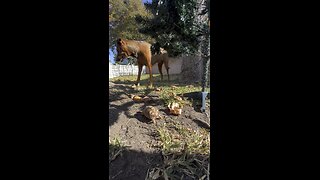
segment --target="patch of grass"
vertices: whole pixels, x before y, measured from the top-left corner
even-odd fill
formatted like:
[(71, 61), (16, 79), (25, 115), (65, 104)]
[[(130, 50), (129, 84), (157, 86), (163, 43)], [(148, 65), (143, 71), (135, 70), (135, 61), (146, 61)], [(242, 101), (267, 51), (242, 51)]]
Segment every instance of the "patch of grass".
[[(160, 97), (164, 102), (166, 106), (171, 102), (176, 102), (183, 105), (184, 104), (192, 104), (191, 100), (176, 101), (173, 96), (170, 95), (173, 93), (177, 95), (182, 95), (188, 93), (195, 92), (199, 92), (202, 90), (201, 83), (193, 83), (187, 84), (179, 82), (179, 75), (170, 75), (170, 81), (167, 81), (165, 74), (164, 76), (164, 80), (163, 81), (159, 80), (161, 79), (159, 74), (154, 74), (153, 76), (154, 84), (154, 88), (159, 88), (163, 89), (161, 90), (159, 95)], [(132, 93), (136, 95), (146, 95), (150, 93), (150, 92), (154, 90), (147, 87), (149, 83), (149, 74), (142, 74), (141, 77), (140, 85), (129, 92), (127, 93)], [(136, 83), (137, 75), (132, 75), (134, 76), (124, 76), (112, 78), (111, 81), (115, 83), (125, 84), (129, 84), (132, 85)], [(206, 88), (206, 91), (210, 92), (210, 88)]]
[[(161, 79), (160, 74), (154, 74), (153, 77), (154, 86), (156, 87), (159, 86), (163, 86), (173, 83), (171, 82), (176, 82), (178, 77), (177, 75), (171, 75), (170, 77), (172, 81), (167, 81), (167, 77), (165, 76), (164, 75), (164, 79), (162, 82)], [(128, 76), (122, 76), (113, 78), (109, 81), (116, 83), (130, 84), (131, 85), (135, 84), (137, 80), (137, 75), (132, 75)], [(143, 88), (147, 88), (147, 87), (149, 84), (149, 78), (150, 78), (149, 74), (142, 74), (140, 80), (140, 87)]]
[[(111, 81), (114, 82), (125, 82), (127, 81), (136, 82), (137, 78), (137, 75), (124, 75), (126, 76), (121, 76), (112, 78)], [(142, 74), (140, 79), (141, 81), (146, 80), (150, 79), (149, 78), (149, 75), (147, 74)], [(155, 77), (158, 75), (153, 75), (153, 77)]]
[(210, 145), (210, 139), (209, 132), (203, 129), (196, 131), (184, 126), (177, 122), (171, 122), (158, 127), (157, 129), (159, 136), (160, 146), (162, 153), (164, 161), (161, 167), (154, 168), (148, 171), (146, 179), (152, 179), (161, 177), (165, 179), (184, 179), (184, 177), (188, 177), (194, 179), (204, 179), (209, 177), (209, 167)]
[[(197, 92), (201, 91), (201, 87), (200, 86), (188, 85), (172, 85), (174, 86), (169, 86), (163, 87), (161, 92), (160, 93), (159, 97), (163, 100), (164, 104), (167, 105), (172, 102), (175, 102), (180, 104), (183, 105), (189, 104), (190, 105), (192, 104), (192, 100), (183, 98), (183, 96), (184, 94), (193, 92)], [(178, 100), (174, 98), (176, 97), (174, 96), (179, 95), (184, 99), (182, 100)]]
[(210, 152), (210, 139), (209, 132), (206, 130), (201, 128), (198, 130), (194, 130), (181, 124), (180, 122), (171, 121), (170, 123), (165, 123), (161, 126), (158, 127), (157, 130), (159, 134), (160, 141), (162, 145), (162, 152), (165, 154), (170, 154), (172, 153), (185, 151), (192, 154), (197, 154), (208, 155)]
[(183, 100), (179, 100), (175, 98), (176, 94), (172, 91), (165, 91), (161, 92), (160, 96), (159, 96), (162, 101), (163, 101), (165, 106), (166, 106), (170, 103), (176, 102), (177, 103), (181, 105), (184, 105), (185, 103), (185, 101)]
[(109, 163), (110, 163), (118, 157), (119, 155), (122, 156), (122, 152), (123, 152), (126, 146), (124, 144), (118, 137), (116, 137), (111, 140), (109, 138)]
[[(172, 85), (176, 85), (177, 86), (176, 93), (183, 93), (197, 91), (201, 91), (201, 83), (194, 83), (190, 84), (182, 83), (179, 80), (179, 75), (170, 75), (170, 81), (167, 80), (167, 76), (165, 74), (162, 82), (160, 74), (153, 74), (153, 79), (155, 88), (156, 87), (162, 87), (166, 89), (170, 89)], [(137, 75), (131, 75), (129, 76), (123, 76), (117, 77), (110, 79), (111, 82), (118, 83), (129, 84), (133, 85), (136, 81), (137, 79)], [(149, 83), (149, 74), (142, 74), (140, 80), (140, 84), (141, 88), (146, 88)], [(206, 91), (210, 92), (210, 88), (206, 88)], [(189, 87), (188, 85), (193, 85), (193, 87)]]

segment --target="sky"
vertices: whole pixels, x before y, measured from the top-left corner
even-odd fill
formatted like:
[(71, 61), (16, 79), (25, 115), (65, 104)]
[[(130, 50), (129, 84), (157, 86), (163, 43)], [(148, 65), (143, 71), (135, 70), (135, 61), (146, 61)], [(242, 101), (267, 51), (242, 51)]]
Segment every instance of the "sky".
[(143, 3), (148, 2), (152, 2), (152, 0), (142, 0), (142, 2), (145, 2)]
[[(110, 48), (109, 50), (109, 61), (111, 61), (111, 63), (114, 63), (114, 54), (111, 50)], [(143, 3), (150, 2), (152, 2), (152, 0), (142, 0)]]
[(109, 50), (109, 61), (112, 63), (114, 63), (114, 55), (112, 51), (111, 50), (110, 48)]

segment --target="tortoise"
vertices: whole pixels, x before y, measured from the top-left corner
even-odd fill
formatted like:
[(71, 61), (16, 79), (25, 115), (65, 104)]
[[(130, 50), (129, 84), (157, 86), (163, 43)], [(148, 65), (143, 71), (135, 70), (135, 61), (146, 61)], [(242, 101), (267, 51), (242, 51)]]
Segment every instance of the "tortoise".
[(162, 116), (161, 118), (159, 111), (156, 107), (150, 106), (146, 106), (144, 110), (142, 112), (143, 115), (149, 119), (150, 119), (154, 122), (152, 123), (156, 123), (156, 121), (155, 120), (160, 118), (161, 120)]

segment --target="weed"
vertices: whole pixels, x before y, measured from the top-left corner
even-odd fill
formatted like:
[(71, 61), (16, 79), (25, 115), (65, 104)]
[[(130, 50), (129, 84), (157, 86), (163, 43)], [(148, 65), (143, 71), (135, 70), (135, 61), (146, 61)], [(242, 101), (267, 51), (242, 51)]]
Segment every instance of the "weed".
[(194, 179), (203, 179), (209, 177), (209, 166), (210, 144), (209, 132), (203, 129), (196, 131), (190, 128), (183, 126), (181, 123), (173, 122), (165, 123), (157, 128), (161, 148), (164, 161), (161, 167), (154, 168), (149, 171), (148, 172), (146, 179), (151, 179), (157, 177), (161, 177), (165, 179), (180, 179), (184, 177), (188, 177)]
[(122, 156), (122, 152), (124, 151), (125, 147), (124, 143), (118, 138), (116, 137), (111, 140), (109, 138), (109, 163), (110, 163), (118, 157), (119, 155)]

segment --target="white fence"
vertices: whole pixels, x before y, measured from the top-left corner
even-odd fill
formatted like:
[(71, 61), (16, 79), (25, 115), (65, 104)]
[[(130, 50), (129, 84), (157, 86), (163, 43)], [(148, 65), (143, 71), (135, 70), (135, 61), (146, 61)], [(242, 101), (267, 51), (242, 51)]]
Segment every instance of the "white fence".
[[(126, 75), (138, 75), (138, 66), (132, 65), (117, 65), (119, 64), (114, 65), (110, 63), (109, 64), (109, 78), (111, 78)], [(145, 66), (143, 66), (142, 73), (143, 74), (147, 73), (146, 72)]]

